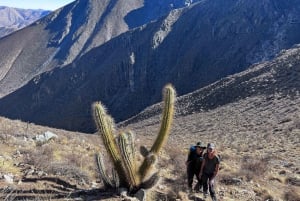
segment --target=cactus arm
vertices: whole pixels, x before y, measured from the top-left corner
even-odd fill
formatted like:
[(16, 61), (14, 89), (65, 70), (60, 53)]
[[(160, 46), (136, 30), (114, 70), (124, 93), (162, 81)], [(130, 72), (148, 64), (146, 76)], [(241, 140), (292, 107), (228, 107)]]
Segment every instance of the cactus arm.
[(170, 129), (173, 119), (174, 113), (174, 109), (175, 99), (176, 93), (173, 87), (169, 84), (164, 89), (164, 108), (161, 124), (160, 130), (158, 135), (151, 149), (151, 152), (156, 154), (160, 151), (162, 147), (165, 143), (168, 138), (169, 132), (170, 134)]
[(130, 189), (132, 189), (136, 188), (139, 184), (139, 180), (138, 175), (136, 171), (135, 151), (134, 146), (134, 137), (132, 132), (128, 132), (124, 133), (121, 133), (118, 138), (118, 141), (120, 149), (122, 156), (123, 165), (126, 172), (127, 179), (129, 184), (130, 184)]
[(94, 119), (96, 124), (98, 128), (98, 132), (101, 137), (102, 137), (104, 144), (111, 158), (116, 170), (117, 171), (120, 178), (120, 182), (124, 182), (120, 185), (123, 185), (128, 186), (128, 182), (127, 184), (126, 181), (125, 176), (126, 174), (123, 168), (122, 163), (121, 155), (116, 142), (114, 138), (113, 132), (114, 124), (113, 120), (107, 113), (106, 115), (106, 111), (104, 107), (100, 102), (93, 103)]
[(160, 178), (158, 172), (155, 173), (148, 179), (143, 182), (140, 187), (144, 189), (149, 189), (156, 185), (159, 181)]
[(143, 157), (147, 157), (148, 156), (150, 152), (148, 150), (145, 146), (140, 146), (140, 153)]
[(147, 178), (148, 173), (150, 172), (151, 168), (152, 167), (154, 166), (157, 160), (157, 159), (156, 155), (152, 154), (149, 154), (144, 160), (141, 166), (140, 165), (139, 173), (143, 181), (146, 176)]
[(96, 158), (99, 171), (101, 177), (103, 181), (105, 187), (111, 187), (111, 188), (115, 186), (114, 183), (109, 177), (106, 172), (106, 170), (103, 162), (103, 158), (101, 154), (99, 153), (100, 154), (96, 154)]
[(112, 169), (112, 178), (114, 179), (112, 179), (114, 183), (113, 182), (114, 186), (112, 187), (115, 187), (117, 190), (120, 186), (120, 179), (118, 175), (118, 174), (115, 169)]
[(113, 130), (113, 123), (112, 118), (107, 115), (104, 106), (99, 102), (94, 104), (94, 116), (95, 122), (98, 128), (98, 133), (102, 136), (104, 143), (105, 146), (108, 151), (108, 152), (113, 160), (114, 163), (121, 160), (117, 147), (116, 143), (114, 139)]

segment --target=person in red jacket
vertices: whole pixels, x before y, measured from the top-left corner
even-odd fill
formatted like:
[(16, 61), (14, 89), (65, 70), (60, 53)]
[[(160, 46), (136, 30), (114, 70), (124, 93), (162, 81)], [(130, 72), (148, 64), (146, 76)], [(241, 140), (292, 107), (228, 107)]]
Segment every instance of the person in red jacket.
[(214, 144), (213, 143), (209, 143), (207, 147), (207, 153), (205, 153), (203, 159), (204, 157), (199, 175), (199, 176), (203, 182), (203, 188), (204, 198), (206, 198), (208, 194), (208, 186), (209, 188), (210, 195), (213, 201), (217, 201), (216, 195), (214, 187), (215, 183), (215, 177), (217, 176), (219, 169), (220, 159), (218, 155), (217, 156), (217, 151)]

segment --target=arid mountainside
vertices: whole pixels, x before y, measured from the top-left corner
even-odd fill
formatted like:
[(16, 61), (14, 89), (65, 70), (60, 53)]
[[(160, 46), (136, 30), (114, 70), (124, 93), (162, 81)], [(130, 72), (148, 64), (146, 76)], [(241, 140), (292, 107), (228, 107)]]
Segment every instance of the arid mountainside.
[(0, 41), (0, 98), (14, 91), (25, 84), (34, 77), (46, 71), (69, 64), (78, 59), (88, 51), (106, 42), (131, 28), (142, 25), (158, 18), (168, 13), (172, 9), (187, 5), (185, 0), (170, 0), (161, 2), (160, 0), (134, 0), (130, 1), (118, 0), (77, 0), (64, 7), (53, 12), (45, 18), (40, 20), (23, 30), (1, 40)]
[[(88, 6), (93, 4), (97, 1), (79, 1), (66, 7), (57, 13), (55, 19), (48, 18), (50, 25), (46, 25), (58, 37), (47, 45), (58, 48), (62, 53), (50, 58), (63, 58), (62, 54), (69, 54), (73, 48), (79, 51), (71, 55), (77, 55), (87, 51), (81, 58), (67, 60), (63, 59), (65, 64), (74, 61), (69, 65), (41, 74), (33, 79), (26, 85), (18, 90), (0, 99), (0, 115), (8, 117), (64, 129), (91, 132), (95, 130), (91, 120), (90, 106), (92, 102), (100, 100), (105, 104), (117, 121), (122, 121), (138, 113), (146, 107), (159, 101), (161, 97), (160, 89), (168, 82), (173, 83), (179, 95), (185, 94), (203, 87), (228, 75), (243, 71), (256, 62), (269, 60), (282, 50), (300, 42), (300, 25), (299, 21), (300, 5), (298, 1), (284, 1), (280, 0), (268, 1), (207, 0), (196, 3), (181, 9), (173, 10), (167, 15), (151, 23), (129, 31), (118, 36), (110, 34), (108, 38), (96, 39), (105, 43), (101, 45), (94, 43), (92, 36), (102, 37), (106, 34), (89, 35), (89, 39), (84, 42), (85, 46), (76, 46), (84, 43), (72, 41), (67, 43), (77, 33), (63, 32), (58, 29), (61, 19), (60, 15), (64, 16), (81, 4)], [(16, 74), (25, 80), (29, 77), (10, 69), (5, 75), (0, 83), (1, 90), (10, 90), (12, 85), (19, 86), (16, 82)], [(128, 28), (125, 22), (129, 14), (124, 17), (120, 16), (119, 22), (121, 27)], [(49, 54), (39, 49), (32, 50), (32, 54), (38, 50), (40, 56), (49, 58)], [(20, 64), (16, 61), (13, 65), (23, 69), (24, 63)], [(32, 31), (38, 26), (46, 26), (41, 23), (25, 31)], [(42, 67), (47, 70), (50, 65), (55, 66), (46, 62)], [(81, 25), (80, 21), (76, 23), (71, 21), (69, 26)], [(6, 41), (0, 40), (0, 47)], [(26, 72), (34, 70), (26, 67)], [(35, 58), (29, 58), (36, 62)], [(114, 24), (111, 28), (119, 25)], [(63, 46), (67, 44), (72, 46)]]
[[(187, 193), (185, 161), (189, 147), (200, 140), (205, 143), (214, 142), (221, 157), (221, 166), (216, 185), (218, 200), (225, 201), (248, 200), (263, 201), (267, 200), (282, 201), (298, 201), (300, 194), (300, 160), (297, 156), (300, 151), (300, 46), (295, 47), (285, 51), (271, 61), (252, 66), (246, 71), (227, 77), (194, 92), (177, 98), (177, 112), (168, 141), (164, 150), (161, 154), (157, 166), (160, 170), (160, 183), (154, 188), (146, 192), (146, 200), (184, 200), (203, 201), (202, 193)], [(104, 152), (102, 145), (98, 136), (75, 133), (0, 118), (0, 141), (1, 145), (0, 164), (0, 174), (4, 176), (0, 180), (1, 198), (23, 200), (35, 198), (42, 200), (54, 199), (59, 200), (70, 199), (93, 200), (122, 200), (130, 198), (120, 196), (112, 191), (105, 190), (97, 172), (94, 156), (98, 151)], [(135, 131), (137, 151), (139, 146), (143, 145), (149, 148), (159, 129), (161, 105), (157, 104), (147, 108), (141, 113), (126, 121), (118, 124), (118, 129), (123, 130), (131, 129)], [(58, 134), (56, 138), (42, 145), (35, 142), (34, 136), (49, 131)]]
[(50, 13), (50, 11), (43, 10), (25, 9), (21, 9), (2, 6), (0, 6), (0, 38), (1, 38), (9, 34), (26, 26), (27, 26), (37, 20)]

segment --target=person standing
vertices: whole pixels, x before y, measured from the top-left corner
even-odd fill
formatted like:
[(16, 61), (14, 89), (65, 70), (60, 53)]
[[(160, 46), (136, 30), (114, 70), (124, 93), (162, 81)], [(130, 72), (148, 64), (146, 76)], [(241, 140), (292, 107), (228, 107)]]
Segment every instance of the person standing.
[(215, 190), (214, 188), (215, 184), (215, 177), (217, 176), (219, 169), (220, 159), (218, 155), (214, 144), (213, 143), (209, 143), (207, 147), (207, 153), (205, 153), (203, 157), (204, 159), (202, 163), (201, 169), (199, 175), (199, 176), (203, 182), (203, 190), (204, 198), (206, 198), (208, 194), (208, 186), (209, 188), (210, 195), (213, 201), (217, 201)]
[(190, 149), (186, 163), (187, 169), (188, 187), (190, 192), (192, 192), (192, 189), (194, 176), (196, 176), (197, 180), (197, 184), (195, 186), (194, 190), (199, 191), (202, 186), (201, 176), (200, 178), (199, 175), (203, 159), (203, 152), (206, 147), (202, 142), (198, 142), (198, 143), (190, 148)]

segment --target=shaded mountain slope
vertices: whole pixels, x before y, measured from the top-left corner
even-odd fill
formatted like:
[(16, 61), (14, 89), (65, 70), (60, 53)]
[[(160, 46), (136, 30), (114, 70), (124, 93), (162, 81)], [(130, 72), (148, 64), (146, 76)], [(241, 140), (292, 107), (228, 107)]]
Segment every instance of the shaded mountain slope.
[(300, 5), (295, 1), (238, 1), (234, 0), (228, 1), (216, 0), (212, 1), (203, 1), (185, 9), (175, 10), (165, 17), (155, 22), (123, 34), (92, 50), (65, 68), (55, 70), (37, 77), (24, 87), (0, 100), (1, 108), (0, 114), (12, 118), (16, 118), (41, 124), (73, 130), (78, 130), (92, 132), (94, 128), (90, 113), (90, 107), (93, 101), (101, 100), (108, 108), (117, 121), (124, 120), (161, 99), (161, 88), (168, 82), (173, 83), (180, 95), (196, 90), (223, 77), (243, 70), (255, 62), (270, 59), (283, 48), (287, 48), (300, 41), (300, 25), (297, 21), (300, 9)]
[[(245, 71), (222, 79), (201, 89), (185, 95), (178, 98), (177, 103), (177, 116), (184, 116), (191, 115), (195, 113), (208, 113), (213, 110), (218, 110), (218, 108), (234, 107), (235, 105), (245, 112), (248, 110), (267, 110), (271, 109), (276, 111), (276, 107), (270, 109), (267, 105), (272, 104), (276, 105), (277, 103), (281, 105), (278, 109), (283, 110), (286, 104), (286, 112), (292, 112), (294, 116), (299, 118), (300, 86), (300, 44), (291, 49), (283, 51), (280, 55), (271, 61), (255, 65)], [(119, 124), (123, 126), (130, 124), (134, 124), (145, 120), (154, 118), (157, 119), (157, 115), (161, 113), (160, 104), (157, 104), (147, 108), (142, 112), (135, 116)], [(278, 123), (288, 117), (284, 115), (275, 117), (279, 119)], [(251, 103), (247, 106), (243, 107), (239, 105), (242, 101), (245, 105), (250, 99)], [(269, 118), (267, 116), (263, 118)], [(253, 118), (251, 121), (255, 121)], [(258, 115), (262, 114), (256, 113)]]
[(2, 6), (0, 6), (0, 38), (5, 36), (28, 25), (41, 18), (50, 13), (50, 11), (38, 9), (39, 10), (31, 9), (21, 9)]
[[(69, 64), (93, 48), (98, 46), (126, 31), (130, 28), (149, 22), (149, 20), (154, 20), (168, 12), (175, 7), (185, 6), (184, 0), (169, 0), (162, 3), (159, 0), (151, 1), (151, 7), (144, 8), (143, 4), (148, 5), (148, 1), (140, 0), (127, 1), (119, 0), (77, 0), (64, 7), (53, 12), (45, 18), (33, 24), (29, 27), (3, 39), (0, 42), (0, 97), (7, 95), (25, 84), (34, 77), (46, 71)], [(132, 24), (132, 19), (135, 19), (136, 15), (133, 11), (140, 13), (139, 18), (141, 23), (137, 24)], [(149, 17), (148, 14), (153, 12), (156, 14)], [(173, 8), (169, 5), (175, 3)]]

